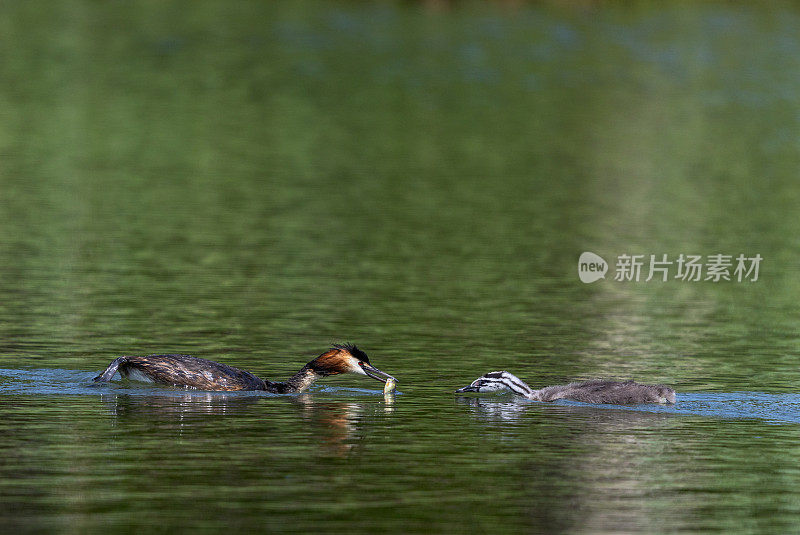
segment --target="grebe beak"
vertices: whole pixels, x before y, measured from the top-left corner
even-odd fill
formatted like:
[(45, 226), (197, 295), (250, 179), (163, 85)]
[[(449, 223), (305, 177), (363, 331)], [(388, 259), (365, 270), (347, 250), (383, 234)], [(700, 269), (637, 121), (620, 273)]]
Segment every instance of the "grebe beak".
[(470, 393), (479, 392), (478, 388), (471, 385), (470, 385), (463, 387), (456, 390), (455, 393)]
[(395, 378), (388, 374), (374, 367), (369, 364), (363, 362), (359, 362), (359, 365), (365, 374), (370, 377), (377, 380), (381, 381), (385, 383), (388, 379), (396, 380)]

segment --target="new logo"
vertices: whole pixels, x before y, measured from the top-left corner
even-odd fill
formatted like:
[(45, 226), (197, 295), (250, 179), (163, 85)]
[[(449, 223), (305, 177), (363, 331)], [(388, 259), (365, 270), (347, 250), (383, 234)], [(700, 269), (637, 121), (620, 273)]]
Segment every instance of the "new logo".
[(601, 257), (591, 252), (584, 252), (579, 256), (578, 271), (580, 280), (584, 283), (591, 283), (605, 277), (605, 275), (608, 269), (608, 263)]

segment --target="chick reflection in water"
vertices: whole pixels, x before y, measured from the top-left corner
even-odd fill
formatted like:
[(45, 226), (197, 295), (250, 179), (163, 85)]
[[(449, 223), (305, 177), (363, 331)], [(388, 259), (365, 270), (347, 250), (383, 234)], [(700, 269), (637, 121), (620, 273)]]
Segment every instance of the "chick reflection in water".
[(497, 371), (488, 373), (472, 382), (469, 386), (458, 389), (455, 393), (489, 393), (509, 391), (532, 400), (548, 402), (563, 399), (588, 403), (611, 404), (676, 403), (676, 392), (666, 385), (649, 385), (628, 381), (623, 382), (603, 380), (595, 380), (545, 387), (536, 391), (520, 379), (507, 371)]
[(368, 356), (353, 344), (336, 344), (327, 351), (308, 363), (288, 380), (279, 382), (263, 380), (248, 372), (234, 367), (208, 360), (187, 355), (168, 354), (164, 355), (132, 356), (122, 356), (114, 360), (103, 373), (94, 378), (94, 382), (109, 382), (118, 371), (124, 377), (139, 381), (214, 391), (263, 391), (280, 394), (291, 394), (304, 392), (317, 380), (328, 376), (349, 373), (366, 376), (384, 382), (395, 379), (371, 365)]

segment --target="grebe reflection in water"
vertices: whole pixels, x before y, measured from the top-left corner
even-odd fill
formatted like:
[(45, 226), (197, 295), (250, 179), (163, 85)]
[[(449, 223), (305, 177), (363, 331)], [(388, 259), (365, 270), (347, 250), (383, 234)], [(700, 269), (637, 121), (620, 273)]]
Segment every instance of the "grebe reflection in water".
[(353, 344), (336, 344), (327, 351), (308, 363), (299, 371), (286, 381), (278, 382), (263, 380), (248, 372), (234, 367), (208, 360), (187, 355), (168, 354), (164, 355), (132, 356), (122, 356), (114, 360), (103, 373), (94, 378), (94, 382), (109, 382), (118, 371), (122, 376), (134, 380), (215, 391), (263, 391), (282, 394), (303, 392), (318, 379), (332, 375), (350, 373), (367, 376), (383, 382), (394, 378), (372, 366), (366, 354)]
[(532, 400), (546, 402), (564, 399), (589, 403), (611, 404), (676, 403), (676, 392), (666, 385), (647, 385), (637, 383), (631, 380), (623, 382), (604, 380), (595, 380), (545, 387), (538, 390), (533, 389), (517, 377), (506, 371), (489, 372), (472, 382), (469, 386), (458, 389), (455, 393), (485, 393), (509, 391)]

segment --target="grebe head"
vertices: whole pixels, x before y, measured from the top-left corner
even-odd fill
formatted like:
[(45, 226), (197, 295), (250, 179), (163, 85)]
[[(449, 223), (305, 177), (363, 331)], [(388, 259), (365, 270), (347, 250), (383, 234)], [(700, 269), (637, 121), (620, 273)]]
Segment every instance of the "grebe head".
[(381, 371), (370, 364), (368, 356), (354, 345), (350, 344), (336, 344), (332, 346), (333, 347), (306, 365), (316, 373), (322, 376), (326, 376), (347, 373), (352, 373), (367, 376), (381, 381), (385, 383), (388, 379), (395, 379), (392, 376)]
[(500, 380), (493, 380), (487, 377), (481, 377), (472, 382), (470, 385), (457, 389), (455, 393), (488, 393), (506, 390), (506, 385)]
[(517, 377), (506, 371), (498, 371), (488, 373), (474, 381), (470, 385), (457, 389), (455, 393), (486, 393), (499, 392), (509, 390), (523, 396), (529, 396), (532, 392), (531, 388)]

